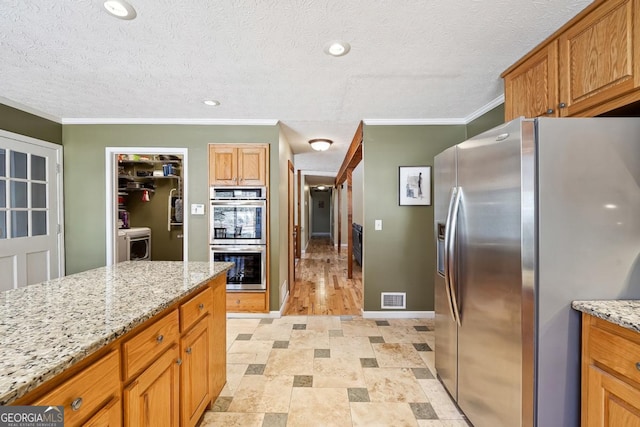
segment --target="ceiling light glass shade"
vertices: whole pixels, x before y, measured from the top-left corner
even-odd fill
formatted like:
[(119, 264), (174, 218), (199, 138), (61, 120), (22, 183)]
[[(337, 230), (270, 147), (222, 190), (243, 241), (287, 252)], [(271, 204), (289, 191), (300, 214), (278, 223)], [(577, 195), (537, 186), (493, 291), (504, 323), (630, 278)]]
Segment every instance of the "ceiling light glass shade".
[(321, 185), (317, 187), (317, 191), (318, 190), (322, 191), (326, 189), (327, 188), (323, 185)]
[(135, 9), (128, 3), (124, 0), (108, 0), (104, 2), (104, 6), (108, 13), (120, 19), (129, 20), (134, 19), (137, 15)]
[(329, 148), (333, 141), (332, 141), (328, 139), (311, 139), (313, 140), (309, 140), (309, 143), (314, 150), (319, 151), (325, 151)]
[(207, 100), (203, 101), (203, 103), (209, 106), (219, 106), (220, 104), (220, 102), (216, 100)]
[(326, 44), (324, 48), (325, 53), (329, 55), (336, 56), (336, 57), (346, 55), (350, 50), (350, 46), (348, 42), (338, 40), (334, 40)]

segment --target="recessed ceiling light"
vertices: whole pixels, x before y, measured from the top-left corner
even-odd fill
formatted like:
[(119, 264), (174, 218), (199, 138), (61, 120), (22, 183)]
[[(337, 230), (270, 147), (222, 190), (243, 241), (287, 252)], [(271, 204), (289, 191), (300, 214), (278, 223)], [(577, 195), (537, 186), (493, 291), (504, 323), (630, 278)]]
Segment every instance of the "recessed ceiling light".
[(339, 57), (347, 54), (350, 50), (350, 44), (344, 41), (338, 40), (334, 40), (326, 44), (324, 48), (324, 52), (329, 55)]
[(219, 106), (220, 104), (220, 102), (216, 100), (207, 100), (203, 101), (203, 103), (209, 106)]
[(130, 20), (134, 19), (137, 15), (135, 9), (128, 3), (124, 0), (108, 0), (104, 2), (104, 8), (112, 15), (120, 19), (126, 20)]

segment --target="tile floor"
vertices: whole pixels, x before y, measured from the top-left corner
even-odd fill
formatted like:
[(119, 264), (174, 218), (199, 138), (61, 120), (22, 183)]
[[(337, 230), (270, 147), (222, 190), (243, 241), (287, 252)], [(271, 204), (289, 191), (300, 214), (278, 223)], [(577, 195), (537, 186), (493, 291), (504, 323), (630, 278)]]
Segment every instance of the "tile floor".
[(287, 316), (279, 319), (229, 319), (227, 329), (228, 364), (226, 385), (211, 410), (205, 414), (199, 427), (222, 426), (255, 427), (368, 426), (469, 427), (466, 422), (434, 375), (434, 344), (433, 319), (372, 320), (348, 316)]

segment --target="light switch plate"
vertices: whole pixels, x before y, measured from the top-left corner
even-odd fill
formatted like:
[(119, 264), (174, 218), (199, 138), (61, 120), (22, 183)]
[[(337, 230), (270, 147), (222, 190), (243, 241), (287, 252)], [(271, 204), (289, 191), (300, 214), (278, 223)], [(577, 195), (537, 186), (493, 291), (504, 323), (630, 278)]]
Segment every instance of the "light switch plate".
[(381, 231), (382, 229), (382, 220), (375, 220), (375, 230), (377, 231)]
[(204, 204), (191, 204), (191, 215), (203, 215), (205, 214), (204, 209)]

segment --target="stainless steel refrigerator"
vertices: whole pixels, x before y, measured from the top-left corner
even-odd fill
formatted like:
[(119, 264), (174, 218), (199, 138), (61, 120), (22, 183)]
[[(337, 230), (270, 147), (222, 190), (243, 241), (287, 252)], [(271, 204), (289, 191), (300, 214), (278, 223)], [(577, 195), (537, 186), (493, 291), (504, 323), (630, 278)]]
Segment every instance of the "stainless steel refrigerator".
[(448, 149), (434, 159), (434, 191), (437, 264), (435, 283), (435, 363), (438, 377), (474, 427), (524, 426), (577, 427), (580, 423), (580, 315), (569, 307), (572, 300), (640, 298), (640, 118), (517, 119)]

